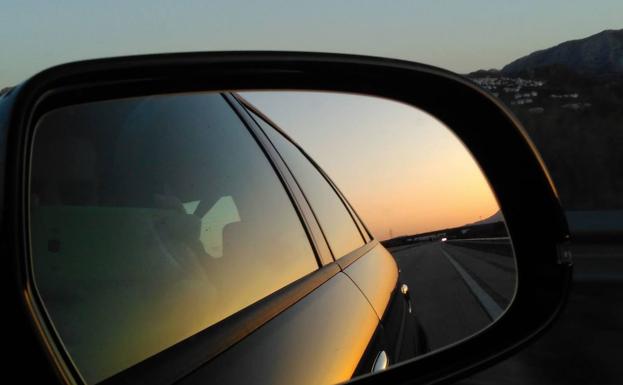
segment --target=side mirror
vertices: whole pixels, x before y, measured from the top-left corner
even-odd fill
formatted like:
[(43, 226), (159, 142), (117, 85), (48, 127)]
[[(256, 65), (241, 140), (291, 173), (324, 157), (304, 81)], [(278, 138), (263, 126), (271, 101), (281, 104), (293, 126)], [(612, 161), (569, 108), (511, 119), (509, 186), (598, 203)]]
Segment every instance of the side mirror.
[(458, 75), (420, 64), (377, 58), (345, 55), (266, 52), (163, 54), (63, 64), (42, 72), (0, 97), (2, 248), (12, 263), (3, 277), (14, 286), (4, 294), (11, 305), (10, 324), (16, 329), (17, 360), (29, 357), (52, 380), (68, 383), (229, 383), (434, 383), (458, 378), (508, 356), (539, 335), (553, 322), (565, 301), (571, 274), (567, 226), (553, 185), (538, 154), (514, 117), (498, 102)]

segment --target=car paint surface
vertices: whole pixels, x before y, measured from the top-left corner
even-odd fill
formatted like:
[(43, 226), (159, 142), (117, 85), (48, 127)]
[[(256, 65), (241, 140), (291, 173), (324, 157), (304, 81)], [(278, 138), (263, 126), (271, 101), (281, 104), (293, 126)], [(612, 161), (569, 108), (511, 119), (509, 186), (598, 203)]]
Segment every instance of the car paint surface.
[(208, 380), (213, 383), (228, 384), (254, 383), (259, 384), (291, 384), (293, 378), (300, 384), (334, 384), (350, 379), (378, 325), (379, 319), (372, 308), (352, 281), (343, 273), (339, 273), (289, 309), (185, 379), (181, 384), (201, 384)]

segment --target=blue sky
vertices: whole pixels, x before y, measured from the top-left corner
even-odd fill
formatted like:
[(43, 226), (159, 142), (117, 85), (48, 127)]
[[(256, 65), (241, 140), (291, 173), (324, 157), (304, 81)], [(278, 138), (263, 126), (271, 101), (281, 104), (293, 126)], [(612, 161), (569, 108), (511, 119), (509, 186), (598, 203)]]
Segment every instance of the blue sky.
[(173, 51), (264, 49), (344, 52), (401, 58), (435, 65), (459, 72), (467, 72), (482, 68), (500, 67), (518, 57), (566, 40), (588, 36), (603, 30), (623, 27), (623, 0), (585, 1), (566, 0), (516, 1), (490, 0), (451, 1), (447, 0), (393, 1), (310, 1), (302, 2), (271, 0), (256, 2), (222, 1), (169, 1), (153, 0), (117, 1), (24, 1), (2, 0), (0, 15), (0, 86), (12, 85), (47, 67), (69, 61), (99, 57)]

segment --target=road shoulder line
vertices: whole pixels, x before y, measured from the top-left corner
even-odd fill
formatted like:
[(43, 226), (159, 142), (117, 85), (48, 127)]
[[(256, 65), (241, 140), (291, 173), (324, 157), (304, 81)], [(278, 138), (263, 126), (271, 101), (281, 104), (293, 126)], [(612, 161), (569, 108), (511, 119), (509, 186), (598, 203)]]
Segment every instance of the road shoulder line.
[(503, 312), (503, 310), (493, 299), (461, 266), (442, 246), (440, 249), (444, 255), (453, 266), (466, 284), (472, 293), (480, 303), (484, 310), (485, 310), (492, 321), (496, 320)]

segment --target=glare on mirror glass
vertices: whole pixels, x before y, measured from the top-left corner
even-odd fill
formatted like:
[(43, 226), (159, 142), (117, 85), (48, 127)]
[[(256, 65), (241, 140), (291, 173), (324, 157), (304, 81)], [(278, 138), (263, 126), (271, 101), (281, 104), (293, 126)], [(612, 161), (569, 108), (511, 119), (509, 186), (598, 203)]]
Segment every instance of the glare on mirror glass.
[[(114, 376), (140, 376), (141, 362), (152, 362), (148, 368), (183, 374), (175, 362), (193, 362), (202, 365), (183, 375), (223, 383), (298, 383), (331, 384), (390, 367), (468, 338), (495, 322), (510, 304), (516, 283), (512, 246), (495, 196), (473, 158), (447, 127), (421, 110), (392, 101), (360, 95), (314, 92), (227, 92), (144, 96), (63, 107), (45, 114), (37, 124), (31, 175), (31, 247), (34, 281), (51, 324), (86, 383), (96, 383)], [(201, 344), (200, 360), (189, 344)], [(162, 351), (181, 355), (174, 361)]]

